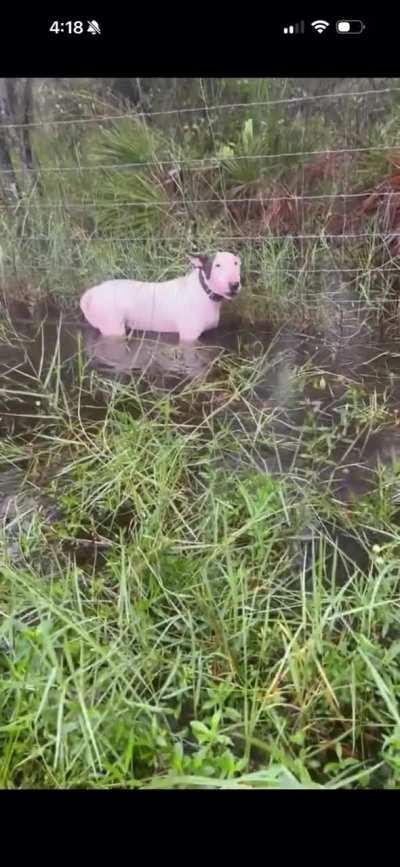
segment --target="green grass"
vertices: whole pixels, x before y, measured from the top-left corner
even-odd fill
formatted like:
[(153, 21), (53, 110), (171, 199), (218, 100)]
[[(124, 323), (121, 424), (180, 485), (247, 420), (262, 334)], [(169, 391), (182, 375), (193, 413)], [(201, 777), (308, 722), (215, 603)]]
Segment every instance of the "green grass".
[[(256, 388), (277, 359), (259, 345), (215, 364), (208, 381), (169, 392), (139, 379), (121, 385), (87, 369), (82, 346), (74, 363), (63, 366), (61, 333), (51, 347), (44, 341), (36, 370), (12, 361), (20, 343), (19, 326), (3, 315), (0, 326), (1, 346), (11, 354), (0, 391), (0, 505), (15, 478), (16, 489), (0, 515), (0, 786), (4, 788), (398, 788), (400, 784), (400, 728), (398, 656), (400, 651), (398, 461), (380, 463), (371, 473), (372, 489), (356, 499), (339, 497), (334, 486), (338, 473), (362, 461), (374, 436), (396, 427), (389, 387), (375, 391), (309, 361), (279, 378), (275, 402), (257, 399)], [(20, 293), (36, 301), (51, 295), (65, 308), (73, 308), (82, 289), (107, 277), (167, 279), (185, 271), (188, 252), (235, 248), (243, 259), (244, 291), (230, 309), (248, 321), (328, 330), (333, 324), (332, 288), (323, 269), (358, 268), (341, 299), (359, 298), (372, 327), (396, 287), (394, 275), (375, 272), (383, 249), (393, 267), (397, 261), (382, 242), (380, 221), (372, 214), (357, 231), (369, 232), (369, 238), (334, 241), (326, 237), (334, 211), (330, 200), (303, 209), (293, 197), (355, 192), (381, 180), (388, 163), (377, 151), (332, 168), (323, 156), (310, 180), (310, 162), (296, 156), (259, 161), (260, 156), (390, 143), (398, 133), (397, 104), (386, 119), (361, 121), (349, 100), (342, 115), (274, 106), (165, 119), (148, 127), (134, 119), (100, 129), (92, 125), (34, 131), (34, 152), (40, 167), (66, 170), (43, 173), (16, 210), (1, 209), (0, 276), (4, 297)], [(299, 93), (291, 81), (201, 80), (184, 96), (183, 107), (286, 98)], [(266, 225), (258, 204), (249, 208), (243, 198), (281, 196), (292, 195), (291, 203), (268, 212)], [(80, 92), (85, 111), (108, 113), (110, 107)], [(298, 406), (302, 424), (284, 424), (281, 406)], [(317, 407), (338, 399), (337, 419), (328, 423)], [(175, 173), (173, 183), (167, 171), (181, 160), (200, 161)], [(134, 168), (110, 173), (98, 166), (133, 164)], [(155, 109), (169, 107), (167, 95)], [(307, 242), (290, 235), (311, 234)]]
[[(246, 289), (236, 309), (252, 318), (256, 315), (279, 322), (293, 316), (317, 316), (321, 286), (319, 267), (363, 268), (356, 285), (364, 302), (375, 308), (393, 290), (396, 274), (375, 275), (373, 270), (384, 259), (389, 267), (396, 263), (378, 233), (383, 227), (372, 213), (356, 230), (370, 237), (335, 242), (323, 235), (343, 232), (332, 223), (336, 208), (333, 198), (302, 201), (302, 195), (333, 196), (340, 191), (359, 192), (385, 172), (386, 151), (353, 156), (350, 164), (331, 164), (324, 154), (325, 149), (388, 144), (396, 139), (398, 123), (397, 100), (386, 116), (359, 129), (357, 99), (347, 99), (341, 123), (332, 107), (310, 113), (310, 105), (277, 103), (300, 93), (293, 81), (253, 79), (236, 82), (237, 100), (242, 103), (272, 100), (273, 104), (242, 108), (236, 112), (211, 112), (207, 117), (170, 115), (170, 127), (166, 129), (163, 117), (149, 125), (134, 117), (97, 127), (91, 124), (33, 130), (32, 143), (40, 172), (16, 209), (1, 209), (0, 279), (5, 292), (16, 287), (37, 299), (50, 293), (66, 304), (73, 305), (83, 288), (106, 277), (135, 275), (140, 279), (162, 279), (186, 269), (188, 252), (233, 247), (242, 255)], [(224, 104), (233, 100), (233, 81), (193, 81), (193, 88), (184, 105)], [(77, 88), (75, 100), (84, 113), (124, 113), (126, 106), (101, 104), (96, 96)], [(301, 152), (320, 151), (320, 155), (301, 158)], [(302, 241), (299, 235), (313, 236)]]
[[(56, 345), (50, 370), (26, 386), (25, 399), (47, 396), (53, 420), (40, 419), (34, 438), (1, 440), (2, 468), (21, 467), (26, 491), (55, 500), (60, 514), (49, 519), (45, 504), (27, 516), (22, 504), (4, 529), (0, 590), (1, 625), (0, 782), (6, 788), (216, 787), (398, 787), (399, 781), (398, 749), (399, 549), (393, 490), (397, 476), (377, 476), (375, 494), (346, 507), (335, 501), (320, 483), (321, 468), (329, 459), (329, 439), (342, 441), (343, 425), (326, 432), (310, 424), (299, 452), (298, 436), (293, 432), (291, 467), (265, 476), (249, 466), (227, 472), (223, 462), (232, 455), (247, 457), (255, 443), (252, 429), (238, 437), (229, 420), (229, 406), (237, 419), (251, 418), (257, 431), (257, 447), (274, 449), (273, 414), (254, 399), (255, 369), (249, 380), (245, 360), (222, 368), (219, 380), (172, 395), (153, 388), (144, 391), (103, 381), (78, 364), (71, 393), (65, 391)], [(367, 571), (350, 565), (347, 586), (335, 586), (332, 562), (340, 556), (332, 526), (351, 531), (369, 552)], [(349, 392), (347, 427), (366, 425), (365, 401)], [(86, 408), (100, 391), (107, 405), (103, 422), (84, 422)], [(382, 425), (381, 413), (369, 411), (367, 422), (371, 433)], [(299, 389), (312, 371), (297, 374)], [(370, 527), (382, 534), (380, 543), (373, 542)]]

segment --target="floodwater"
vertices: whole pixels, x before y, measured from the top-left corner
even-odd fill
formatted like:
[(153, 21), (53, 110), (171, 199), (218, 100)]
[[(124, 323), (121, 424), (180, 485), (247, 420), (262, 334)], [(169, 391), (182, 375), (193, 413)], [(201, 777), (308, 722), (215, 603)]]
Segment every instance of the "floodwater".
[[(45, 427), (50, 431), (57, 418), (53, 401), (67, 391), (72, 399), (82, 379), (82, 369), (91, 386), (79, 400), (80, 423), (94, 425), (106, 417), (110, 393), (101, 387), (101, 382), (140, 383), (144, 386), (175, 390), (229, 377), (229, 372), (242, 368), (248, 384), (245, 398), (220, 403), (220, 421), (234, 430), (238, 449), (220, 458), (225, 465), (239, 469), (248, 464), (261, 473), (292, 473), (306, 469), (309, 458), (302, 447), (310, 433), (320, 433), (319, 455), (313, 463), (322, 489), (338, 502), (347, 504), (373, 488), (377, 466), (392, 464), (400, 455), (400, 428), (397, 417), (400, 395), (400, 340), (383, 338), (370, 328), (356, 298), (344, 284), (336, 283), (327, 295), (327, 325), (304, 329), (274, 328), (268, 323), (251, 324), (238, 319), (204, 335), (196, 347), (182, 351), (174, 339), (155, 335), (132, 335), (126, 340), (104, 338), (85, 324), (68, 320), (65, 315), (54, 316), (54, 311), (35, 319), (23, 305), (11, 304), (0, 333), (0, 438), (22, 437), (25, 442), (34, 441), (36, 429)], [(40, 479), (22, 492), (22, 469), (8, 467), (0, 472), (0, 523), (12, 527), (17, 515), (28, 520), (40, 503), (51, 521), (58, 510), (41, 492)], [(332, 528), (334, 539), (349, 560), (366, 569), (368, 557), (362, 545), (348, 531)], [(304, 524), (304, 545), (316, 537), (315, 517)], [(371, 432), (370, 416), (381, 411), (381, 424)], [(355, 415), (353, 403), (361, 398), (365, 411), (360, 423), (360, 403)], [(265, 412), (265, 425), (261, 425), (253, 410)], [(332, 439), (330, 433), (339, 427), (343, 434)], [(10, 549), (17, 556), (14, 540)]]

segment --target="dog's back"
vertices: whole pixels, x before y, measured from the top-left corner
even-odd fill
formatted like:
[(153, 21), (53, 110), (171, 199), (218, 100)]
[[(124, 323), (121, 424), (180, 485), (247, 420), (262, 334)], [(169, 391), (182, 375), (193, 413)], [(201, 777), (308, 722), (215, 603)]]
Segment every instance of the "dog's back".
[(139, 330), (149, 330), (169, 332), (176, 332), (178, 328), (178, 316), (182, 303), (180, 296), (180, 282), (171, 280), (163, 283), (149, 283), (122, 279), (108, 281), (91, 288), (84, 293), (80, 301), (80, 307), (86, 319), (104, 334), (124, 334), (126, 325)]

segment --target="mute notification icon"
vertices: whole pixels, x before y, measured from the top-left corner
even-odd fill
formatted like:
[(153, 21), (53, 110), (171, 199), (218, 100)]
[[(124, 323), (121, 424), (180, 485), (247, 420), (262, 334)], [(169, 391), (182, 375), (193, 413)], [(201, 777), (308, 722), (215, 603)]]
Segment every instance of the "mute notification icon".
[(101, 30), (99, 25), (97, 21), (93, 20), (92, 21), (88, 21), (88, 28), (87, 32), (93, 34), (91, 35), (101, 34)]

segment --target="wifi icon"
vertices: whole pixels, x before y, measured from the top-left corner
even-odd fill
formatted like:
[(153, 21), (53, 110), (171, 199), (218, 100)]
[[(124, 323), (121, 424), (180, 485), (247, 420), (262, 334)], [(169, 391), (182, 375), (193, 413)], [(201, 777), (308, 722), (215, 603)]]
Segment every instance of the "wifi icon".
[(312, 22), (311, 26), (320, 34), (324, 32), (328, 27), (329, 26), (329, 22), (322, 20), (317, 20), (313, 22)]

